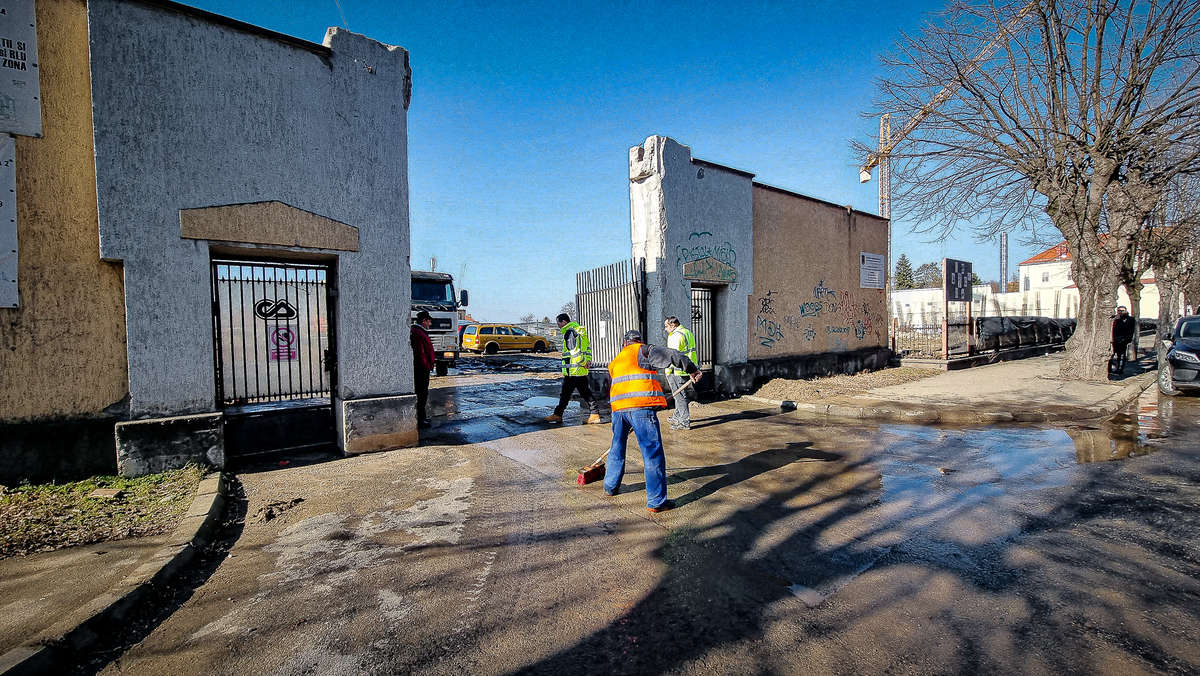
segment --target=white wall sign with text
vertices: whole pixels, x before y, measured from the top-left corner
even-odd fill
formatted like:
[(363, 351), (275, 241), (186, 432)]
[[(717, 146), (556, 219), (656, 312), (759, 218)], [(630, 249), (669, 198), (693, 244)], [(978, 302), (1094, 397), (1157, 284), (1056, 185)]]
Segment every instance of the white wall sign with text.
[(0, 132), (37, 137), (42, 136), (41, 103), (34, 0), (0, 0)]
[(860, 252), (860, 288), (885, 289), (886, 270), (885, 255), (864, 252)]

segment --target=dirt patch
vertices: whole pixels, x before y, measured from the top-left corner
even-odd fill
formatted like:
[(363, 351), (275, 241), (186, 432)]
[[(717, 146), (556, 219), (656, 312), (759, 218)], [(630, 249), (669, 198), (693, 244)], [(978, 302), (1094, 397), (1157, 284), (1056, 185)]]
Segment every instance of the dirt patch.
[(906, 383), (938, 375), (944, 371), (911, 367), (899, 367), (870, 372), (864, 372), (852, 375), (839, 375), (807, 380), (773, 379), (756, 392), (755, 396), (776, 400), (785, 400), (801, 402), (817, 402), (840, 396), (857, 394), (876, 388)]
[(180, 470), (134, 478), (99, 476), (77, 482), (61, 484), (24, 484), (10, 488), (0, 486), (0, 558), (55, 550), (71, 546), (167, 533), (179, 522), (191, 503), (205, 471), (197, 466), (190, 466)]

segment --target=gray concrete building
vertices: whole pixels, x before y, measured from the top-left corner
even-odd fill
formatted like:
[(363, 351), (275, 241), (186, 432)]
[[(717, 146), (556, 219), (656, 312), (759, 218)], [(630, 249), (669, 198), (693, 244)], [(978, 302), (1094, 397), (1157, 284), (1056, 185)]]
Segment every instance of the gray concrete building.
[[(411, 354), (406, 336), (410, 297), (407, 125), (411, 75), (407, 51), (334, 27), (318, 45), (169, 2), (145, 0), (90, 0), (88, 8), (100, 256), (123, 266), (128, 354), (128, 420), (117, 424), (118, 465), (126, 475), (154, 471), (199, 457), (222, 466), (236, 413), (243, 413), (235, 433), (257, 440), (296, 426), (294, 416), (332, 418), (328, 431), (340, 450), (351, 453), (399, 447), (416, 443)], [(245, 426), (275, 410), (293, 418), (254, 432)], [(290, 378), (306, 370), (311, 378), (297, 387)]]
[[(702, 361), (711, 361), (717, 391), (729, 394), (750, 391), (772, 377), (800, 378), (883, 367), (889, 358), (885, 286), (888, 221), (881, 217), (754, 181), (754, 174), (693, 157), (690, 149), (665, 136), (652, 136), (629, 151), (632, 258), (645, 266), (645, 322), (654, 342), (660, 342), (662, 317), (674, 314), (697, 335)], [(713, 343), (707, 355), (705, 340)]]

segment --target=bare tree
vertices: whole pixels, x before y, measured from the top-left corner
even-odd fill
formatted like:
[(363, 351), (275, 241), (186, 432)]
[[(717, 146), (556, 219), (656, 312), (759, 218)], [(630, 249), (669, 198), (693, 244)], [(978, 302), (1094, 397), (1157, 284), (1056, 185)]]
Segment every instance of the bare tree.
[[(1147, 186), (1162, 186), (1170, 175), (1200, 169), (1200, 155), (1168, 150), (1199, 147), (1200, 61), (1195, 57), (1200, 28), (1200, 4), (1192, 0), (1037, 0), (1030, 4), (998, 6), (995, 2), (955, 3), (916, 36), (904, 35), (885, 63), (891, 72), (880, 84), (879, 108), (897, 117), (927, 116), (892, 152), (893, 208), (923, 232), (944, 235), (965, 224), (985, 238), (1005, 230), (1025, 232), (1028, 241), (1047, 241), (1046, 220), (1064, 237), (1072, 257), (1072, 277), (1081, 293), (1077, 330), (1068, 343), (1061, 371), (1066, 378), (1106, 380), (1110, 338), (1109, 318), (1124, 261), (1148, 211), (1158, 200)], [(955, 92), (931, 111), (927, 104), (948, 86)], [(1100, 217), (1106, 206), (1110, 210), (1106, 226)]]
[(522, 323), (533, 323), (537, 321), (536, 315), (532, 313), (528, 313), (521, 316), (519, 320)]
[(577, 314), (577, 310), (575, 301), (569, 301), (563, 305), (560, 309), (560, 313), (564, 313), (570, 316), (574, 320), (578, 320)]
[(1200, 260), (1196, 260), (1200, 247), (1200, 176), (1182, 176), (1176, 178), (1167, 188), (1157, 209), (1153, 213), (1141, 245), (1148, 261), (1153, 268), (1159, 292), (1158, 334), (1155, 343), (1160, 368), (1165, 362), (1165, 352), (1162, 348), (1161, 334), (1169, 329), (1184, 312), (1179, 300), (1188, 288), (1200, 283)]

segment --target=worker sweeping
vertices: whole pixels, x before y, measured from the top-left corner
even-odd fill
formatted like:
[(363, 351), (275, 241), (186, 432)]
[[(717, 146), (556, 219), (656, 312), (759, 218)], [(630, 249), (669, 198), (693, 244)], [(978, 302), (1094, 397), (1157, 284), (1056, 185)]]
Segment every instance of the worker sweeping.
[(624, 471), (627, 440), (631, 431), (635, 434), (643, 456), (648, 511), (656, 513), (673, 508), (675, 503), (667, 499), (665, 458), (657, 412), (666, 407), (666, 397), (656, 377), (658, 369), (673, 366), (683, 369), (694, 384), (700, 381), (703, 373), (690, 358), (676, 350), (644, 344), (640, 331), (632, 330), (625, 333), (622, 351), (609, 363), (609, 374), (611, 379), (610, 396), (613, 435), (605, 471), (604, 490), (609, 496), (618, 494)]

